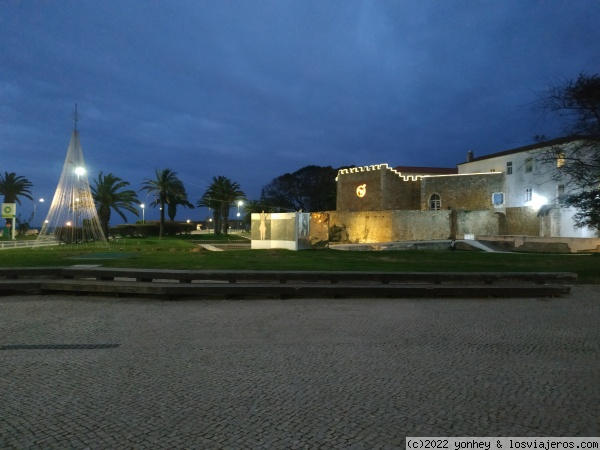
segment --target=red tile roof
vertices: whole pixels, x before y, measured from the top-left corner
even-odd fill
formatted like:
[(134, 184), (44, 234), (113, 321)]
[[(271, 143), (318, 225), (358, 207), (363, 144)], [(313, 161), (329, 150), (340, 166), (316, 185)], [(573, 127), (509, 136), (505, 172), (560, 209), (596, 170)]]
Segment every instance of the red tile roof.
[(429, 174), (434, 175), (440, 175), (457, 174), (459, 169), (455, 168), (450, 168), (428, 167), (420, 167), (402, 166), (398, 166), (393, 169), (403, 174), (406, 173)]

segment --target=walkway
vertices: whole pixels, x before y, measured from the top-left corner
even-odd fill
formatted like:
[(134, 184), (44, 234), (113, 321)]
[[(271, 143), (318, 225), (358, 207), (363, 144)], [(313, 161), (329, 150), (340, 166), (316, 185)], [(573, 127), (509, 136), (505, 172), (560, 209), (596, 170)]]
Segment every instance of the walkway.
[[(336, 250), (370, 251), (393, 250), (446, 250), (451, 246), (453, 241), (449, 240), (428, 240), (426, 241), (399, 241), (375, 243), (338, 244), (330, 243), (329, 248)], [(509, 253), (501, 251), (486, 243), (474, 240), (454, 240), (455, 244), (461, 243), (479, 250), (490, 252), (494, 252)]]
[(574, 286), (571, 297), (554, 299), (418, 300), (355, 299), (351, 300), (162, 301), (88, 297), (0, 297), (0, 448), (89, 449), (403, 449), (405, 436), (599, 436), (598, 410), (600, 402), (600, 307), (598, 287)]

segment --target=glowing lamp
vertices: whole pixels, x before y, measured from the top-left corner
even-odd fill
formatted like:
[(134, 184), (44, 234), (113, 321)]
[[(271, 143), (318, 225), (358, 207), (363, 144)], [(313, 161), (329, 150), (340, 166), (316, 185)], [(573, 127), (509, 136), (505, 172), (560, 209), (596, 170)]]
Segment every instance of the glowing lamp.
[(547, 199), (544, 197), (533, 193), (532, 195), (532, 199), (529, 203), (529, 207), (530, 206), (535, 209), (539, 209), (540, 208), (547, 203)]

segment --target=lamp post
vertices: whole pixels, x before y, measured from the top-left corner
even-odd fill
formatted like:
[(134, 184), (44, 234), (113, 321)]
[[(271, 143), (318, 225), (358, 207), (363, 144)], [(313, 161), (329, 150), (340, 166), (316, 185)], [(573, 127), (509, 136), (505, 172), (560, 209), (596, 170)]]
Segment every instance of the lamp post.
[(142, 210), (142, 224), (146, 223), (145, 222), (145, 204), (141, 203), (143, 204), (140, 204), (140, 206)]
[[(33, 203), (33, 210), (32, 221), (35, 218), (36, 214), (36, 209), (37, 203), (35, 200)], [(38, 202), (42, 203), (44, 202), (44, 198), (40, 198), (39, 200), (38, 198)]]
[(238, 234), (240, 231), (240, 214), (239, 207), (243, 205), (243, 201), (239, 200), (238, 199), (237, 206), (237, 218), (238, 230)]

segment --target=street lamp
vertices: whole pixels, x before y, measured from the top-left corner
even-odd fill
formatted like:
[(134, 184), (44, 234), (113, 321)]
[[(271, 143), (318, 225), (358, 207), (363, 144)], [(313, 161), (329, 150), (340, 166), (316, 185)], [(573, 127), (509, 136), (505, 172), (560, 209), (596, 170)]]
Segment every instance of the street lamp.
[[(35, 218), (36, 214), (36, 208), (37, 202), (34, 201), (33, 204), (33, 214), (32, 219)], [(43, 204), (44, 200), (45, 199), (41, 198), (37, 201)]]
[(238, 199), (237, 206), (237, 215), (238, 233), (240, 230), (240, 216), (239, 207), (243, 205), (243, 201), (239, 200)]
[(141, 203), (143, 204), (140, 204), (140, 206), (142, 210), (142, 222), (144, 225), (145, 221), (145, 204)]

